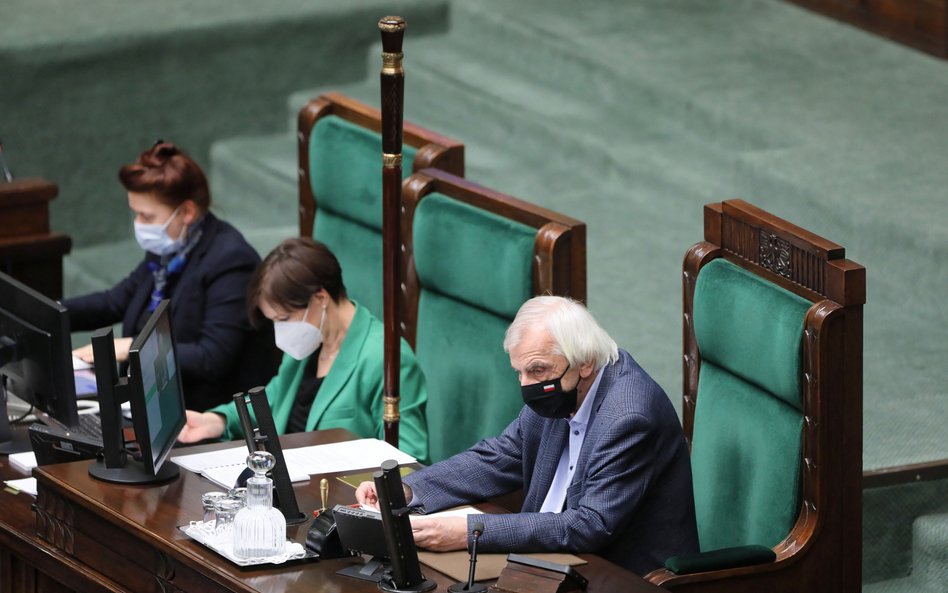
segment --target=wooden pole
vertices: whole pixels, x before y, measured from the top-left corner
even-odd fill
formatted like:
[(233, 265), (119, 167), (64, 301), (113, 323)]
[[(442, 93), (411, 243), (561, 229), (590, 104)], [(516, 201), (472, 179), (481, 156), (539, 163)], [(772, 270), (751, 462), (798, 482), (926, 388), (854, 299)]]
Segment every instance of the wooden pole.
[(403, 112), (404, 78), (402, 44), (406, 22), (399, 16), (386, 16), (378, 22), (382, 40), (382, 67), (380, 75), (381, 103), (383, 225), (383, 273), (384, 361), (383, 416), (385, 441), (398, 447), (400, 350), (399, 313), (399, 251), (401, 245), (399, 215), (401, 204)]

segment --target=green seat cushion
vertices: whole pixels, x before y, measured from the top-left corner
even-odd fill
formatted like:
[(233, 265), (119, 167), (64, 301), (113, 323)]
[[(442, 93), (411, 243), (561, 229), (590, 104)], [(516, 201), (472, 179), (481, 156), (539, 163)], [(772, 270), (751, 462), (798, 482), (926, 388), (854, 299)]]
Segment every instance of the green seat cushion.
[[(382, 247), (381, 224), (382, 217), (381, 158), (382, 152), (381, 135), (332, 114), (317, 120), (310, 138), (310, 159), (311, 187), (317, 201), (317, 211), (313, 237), (327, 244), (342, 264), (344, 281), (351, 295), (380, 319), (382, 315)], [(403, 149), (403, 178), (409, 177), (417, 149), (405, 145)]]
[(418, 324), (416, 340), (416, 358), (425, 374), (429, 397), (426, 410), (429, 433), (429, 454), (433, 463), (465, 449), (480, 439), (498, 435), (507, 424), (515, 418), (522, 406), (519, 386), (502, 345), (505, 331), (511, 320), (459, 302), (433, 291), (423, 290), (420, 295)]
[(763, 546), (752, 545), (720, 549), (708, 552), (682, 555), (672, 557), (666, 560), (665, 567), (675, 574), (686, 574), (768, 563), (774, 562), (776, 558), (775, 552), (770, 548)]
[(802, 439), (802, 414), (792, 406), (710, 362), (703, 361), (700, 370), (693, 434), (692, 462), (693, 482), (700, 549), (706, 551), (720, 548), (755, 544), (772, 547), (788, 534), (798, 514)]
[(805, 313), (811, 305), (809, 301), (763, 279), (724, 259), (716, 259), (704, 266), (699, 273), (695, 289), (693, 321), (701, 358), (727, 370), (781, 399), (798, 410), (802, 410), (802, 378), (801, 339)]
[[(432, 193), (423, 198), (416, 209), (413, 236), (415, 266), (421, 286), (472, 306), (512, 320), (522, 303), (532, 296), (533, 286), (532, 262), (536, 237), (536, 229), (437, 193)], [(477, 330), (471, 326), (466, 333)]]

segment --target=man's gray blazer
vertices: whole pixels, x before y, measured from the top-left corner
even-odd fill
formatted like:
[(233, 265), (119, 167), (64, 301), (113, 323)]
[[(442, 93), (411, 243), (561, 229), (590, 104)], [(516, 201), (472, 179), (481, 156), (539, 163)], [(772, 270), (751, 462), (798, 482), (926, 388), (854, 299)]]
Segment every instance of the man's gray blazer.
[(542, 418), (526, 407), (499, 437), (481, 441), (465, 451), (404, 478), (413, 491), (414, 503), (427, 513), (524, 489), (525, 498), (521, 513), (480, 515), (468, 517), (469, 545), (471, 526), (478, 520), (486, 526), (478, 541), (479, 550), (487, 552), (526, 552), (559, 551), (596, 553), (636, 573), (644, 574), (662, 565), (668, 556), (698, 551), (698, 545), (689, 454), (678, 416), (665, 393), (627, 352), (620, 350), (618, 361), (605, 367), (564, 508), (562, 513), (538, 513), (551, 484), (562, 451), (568, 437), (568, 420)]

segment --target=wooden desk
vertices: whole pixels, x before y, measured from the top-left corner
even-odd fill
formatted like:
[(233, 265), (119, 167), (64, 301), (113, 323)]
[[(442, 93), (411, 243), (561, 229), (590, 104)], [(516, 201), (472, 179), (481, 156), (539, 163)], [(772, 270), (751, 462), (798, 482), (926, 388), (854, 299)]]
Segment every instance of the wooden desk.
[[(36, 468), (39, 490), (35, 513), (30, 510), (31, 496), (0, 491), (0, 590), (36, 593), (127, 591), (138, 593), (192, 591), (204, 593), (233, 592), (376, 592), (375, 584), (336, 575), (338, 569), (363, 561), (358, 558), (319, 561), (264, 568), (240, 569), (189, 538), (175, 528), (201, 516), (200, 493), (214, 489), (213, 484), (183, 469), (180, 478), (165, 485), (150, 487), (122, 487), (93, 480), (87, 473), (88, 461)], [(579, 569), (590, 580), (590, 593), (663, 591), (629, 572), (594, 555), (582, 555), (589, 563)], [(332, 430), (281, 437), (285, 447), (337, 442), (352, 437), (346, 431)], [(295, 486), (300, 508), (307, 511), (318, 506), (318, 475), (308, 483)], [(354, 490), (331, 478), (330, 503), (351, 503)], [(423, 573), (437, 583), (440, 592), (453, 582), (450, 578), (423, 566)], [(304, 541), (308, 523), (288, 528), (290, 539)], [(0, 472), (6, 479), (16, 474), (4, 458), (0, 458)]]

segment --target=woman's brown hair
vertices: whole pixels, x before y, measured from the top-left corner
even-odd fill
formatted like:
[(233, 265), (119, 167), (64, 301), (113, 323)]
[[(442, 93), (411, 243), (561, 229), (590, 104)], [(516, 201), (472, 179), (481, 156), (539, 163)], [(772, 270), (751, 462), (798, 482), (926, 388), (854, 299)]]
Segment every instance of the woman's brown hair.
[(203, 211), (207, 211), (212, 203), (206, 177), (200, 166), (190, 157), (173, 144), (159, 140), (149, 149), (140, 154), (135, 163), (123, 166), (119, 171), (119, 179), (127, 191), (141, 193), (149, 193), (155, 196), (162, 202), (175, 208), (190, 199)]
[(323, 244), (310, 238), (295, 237), (285, 240), (267, 255), (255, 271), (249, 283), (247, 303), (250, 320), (256, 327), (263, 319), (258, 305), (263, 301), (287, 311), (306, 309), (313, 295), (324, 288), (336, 304), (346, 297), (346, 290), (343, 282), (341, 266), (332, 252)]

